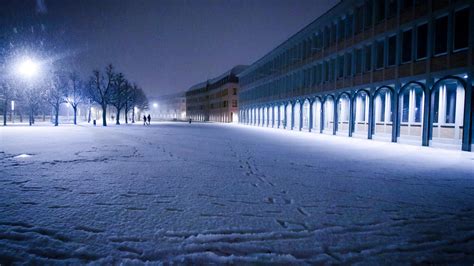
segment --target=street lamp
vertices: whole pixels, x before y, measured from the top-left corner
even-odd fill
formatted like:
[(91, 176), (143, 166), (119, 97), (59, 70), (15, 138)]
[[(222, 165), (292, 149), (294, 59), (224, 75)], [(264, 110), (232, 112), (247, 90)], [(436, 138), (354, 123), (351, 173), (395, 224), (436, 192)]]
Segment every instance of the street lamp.
[(28, 57), (26, 57), (19, 62), (16, 67), (16, 71), (19, 76), (29, 79), (33, 78), (38, 75), (40, 68), (40, 67), (39, 63), (35, 61), (35, 60)]

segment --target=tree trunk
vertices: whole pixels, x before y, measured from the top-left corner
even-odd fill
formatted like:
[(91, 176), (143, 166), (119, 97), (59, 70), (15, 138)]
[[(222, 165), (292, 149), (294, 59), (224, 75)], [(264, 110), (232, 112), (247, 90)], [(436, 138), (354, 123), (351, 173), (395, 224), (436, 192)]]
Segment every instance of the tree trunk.
[(32, 113), (34, 111), (30, 110), (29, 119), (29, 126), (32, 126), (32, 122), (33, 124), (32, 119), (33, 119), (32, 116), (33, 116)]
[(74, 116), (74, 125), (77, 125), (77, 106), (75, 105), (73, 106)]
[(103, 122), (103, 126), (107, 126), (107, 120), (106, 122), (107, 117), (106, 113), (107, 105), (102, 104), (102, 112), (103, 110), (102, 116)]
[(3, 125), (6, 126), (7, 124), (7, 115), (8, 105), (8, 101), (9, 100), (5, 99), (4, 109), (3, 120)]
[(88, 122), (89, 124), (91, 120), (91, 116), (92, 108), (90, 104), (89, 107), (88, 117), (87, 120), (88, 118)]
[(135, 123), (135, 108), (133, 108), (132, 111), (132, 123)]
[(54, 107), (55, 115), (54, 126), (58, 126), (59, 122), (58, 124), (59, 110), (59, 103), (57, 103)]
[(117, 109), (116, 114), (116, 125), (120, 125), (120, 111), (122, 111), (118, 108), (115, 109)]
[(125, 123), (128, 124), (128, 113), (129, 111), (127, 105), (125, 107)]

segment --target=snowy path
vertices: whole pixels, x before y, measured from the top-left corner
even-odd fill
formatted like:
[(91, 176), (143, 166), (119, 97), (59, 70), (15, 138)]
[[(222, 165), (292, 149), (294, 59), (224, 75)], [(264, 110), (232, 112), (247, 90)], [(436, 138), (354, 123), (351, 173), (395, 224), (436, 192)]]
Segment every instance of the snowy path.
[[(46, 127), (0, 127), (0, 264), (17, 260), (44, 263), (117, 263), (123, 260), (139, 263), (150, 262), (196, 262), (237, 263), (270, 262), (299, 264), (330, 263), (368, 263), (474, 262), (474, 154), (468, 153), (304, 133), (297, 133), (233, 125), (164, 123), (150, 127), (130, 126), (102, 128), (62, 126), (58, 128)], [(33, 155), (26, 158), (14, 158), (23, 153)]]

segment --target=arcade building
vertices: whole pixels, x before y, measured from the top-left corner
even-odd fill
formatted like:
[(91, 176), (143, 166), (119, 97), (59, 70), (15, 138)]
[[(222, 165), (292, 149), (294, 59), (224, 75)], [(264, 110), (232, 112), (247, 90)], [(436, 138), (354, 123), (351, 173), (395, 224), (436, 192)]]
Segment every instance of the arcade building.
[(467, 0), (343, 0), (239, 74), (240, 84), (240, 123), (257, 126), (389, 141), (472, 151), (474, 138), (473, 130), (474, 106), (473, 84), (474, 70), (474, 2)]

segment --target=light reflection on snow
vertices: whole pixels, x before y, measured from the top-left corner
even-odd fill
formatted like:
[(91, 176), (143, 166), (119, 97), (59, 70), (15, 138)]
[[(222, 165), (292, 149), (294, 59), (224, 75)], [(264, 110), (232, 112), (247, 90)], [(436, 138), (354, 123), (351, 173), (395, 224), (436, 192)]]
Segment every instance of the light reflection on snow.
[(13, 158), (19, 159), (24, 158), (28, 158), (32, 156), (33, 155), (27, 154), (21, 154), (16, 156)]

